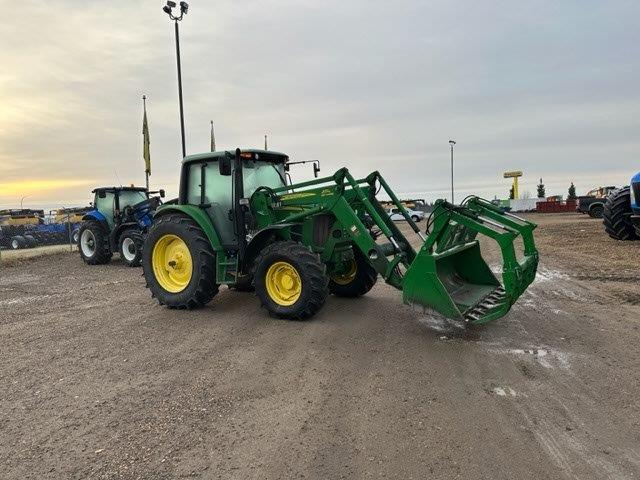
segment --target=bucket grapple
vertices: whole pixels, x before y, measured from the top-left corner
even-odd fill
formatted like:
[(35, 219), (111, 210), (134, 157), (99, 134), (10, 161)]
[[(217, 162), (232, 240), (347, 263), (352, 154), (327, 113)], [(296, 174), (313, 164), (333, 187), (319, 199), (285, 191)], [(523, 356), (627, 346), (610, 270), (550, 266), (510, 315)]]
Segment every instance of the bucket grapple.
[[(538, 256), (533, 237), (534, 224), (514, 215), (502, 211), (491, 203), (477, 197), (470, 197), (459, 206), (441, 200), (436, 203), (432, 215), (432, 225), (429, 235), (404, 277), (403, 296), (405, 302), (431, 308), (450, 318), (466, 323), (483, 324), (504, 316), (535, 278), (538, 261)], [(482, 256), (478, 239), (478, 233), (496, 241), (502, 254), (501, 283)], [(514, 246), (514, 242), (518, 236), (522, 237), (524, 248), (522, 259), (518, 260)]]

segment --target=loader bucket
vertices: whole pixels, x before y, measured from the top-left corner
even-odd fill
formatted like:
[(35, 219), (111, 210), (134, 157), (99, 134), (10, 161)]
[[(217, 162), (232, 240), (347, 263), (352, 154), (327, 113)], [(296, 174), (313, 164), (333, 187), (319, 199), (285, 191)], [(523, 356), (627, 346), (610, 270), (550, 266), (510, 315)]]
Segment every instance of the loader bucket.
[[(468, 324), (481, 325), (504, 316), (536, 276), (538, 254), (533, 241), (534, 224), (518, 217), (503, 212), (485, 200), (474, 197), (461, 206), (455, 206), (443, 201), (435, 204), (433, 229), (404, 276), (403, 285), (403, 302), (433, 310), (464, 325)], [(498, 243), (502, 256), (502, 282), (498, 279), (482, 256), (479, 242), (476, 238), (478, 234), (486, 235)], [(517, 259), (513, 242), (519, 235), (523, 238), (524, 253), (521, 260)]]

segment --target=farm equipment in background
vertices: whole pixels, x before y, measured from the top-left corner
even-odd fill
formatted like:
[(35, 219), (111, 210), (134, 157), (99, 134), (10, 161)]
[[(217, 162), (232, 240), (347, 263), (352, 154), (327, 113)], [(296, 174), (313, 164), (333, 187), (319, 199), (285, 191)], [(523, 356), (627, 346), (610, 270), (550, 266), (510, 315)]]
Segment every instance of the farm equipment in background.
[[(328, 177), (287, 185), (285, 173), (288, 156), (277, 152), (238, 149), (234, 152), (216, 152), (188, 156), (183, 159), (178, 202), (161, 206), (156, 212), (143, 247), (143, 267), (147, 286), (160, 304), (173, 308), (196, 308), (208, 303), (216, 294), (221, 283), (240, 290), (254, 289), (263, 306), (275, 317), (306, 320), (321, 309), (329, 293), (345, 297), (356, 297), (367, 293), (381, 276), (389, 284), (402, 291), (404, 302), (436, 311), (460, 325), (483, 324), (503, 316), (533, 280), (537, 271), (538, 256), (533, 237), (534, 224), (504, 212), (490, 202), (471, 196), (458, 206), (443, 200), (436, 201), (424, 235), (380, 174), (375, 172), (357, 181), (345, 167)], [(416, 251), (375, 197), (378, 190), (389, 197), (421, 242), (421, 247)], [(496, 241), (502, 254), (502, 283), (481, 256), (478, 233)], [(519, 260), (514, 248), (514, 240), (519, 237), (523, 239), (524, 251)]]
[[(114, 252), (119, 252), (122, 259), (128, 266), (140, 266), (141, 252), (145, 234), (152, 221), (153, 213), (162, 202), (164, 191), (150, 192), (144, 187), (130, 187), (100, 187), (91, 192), (95, 194), (93, 209), (84, 215), (78, 234), (78, 245), (81, 257), (86, 264), (93, 265), (104, 264), (109, 262)], [(156, 194), (160, 197), (150, 197), (150, 194)]]
[(636, 240), (640, 239), (640, 173), (637, 173), (631, 180), (631, 184), (615, 191), (608, 196), (604, 207), (603, 220), (605, 231), (611, 238), (618, 240)]
[(576, 211), (580, 213), (587, 214), (592, 218), (603, 218), (605, 202), (608, 196), (617, 189), (615, 186), (607, 186), (594, 189), (583, 196), (579, 196)]
[(37, 245), (37, 241), (32, 233), (44, 223), (44, 210), (22, 209), (10, 209), (8, 210), (0, 210), (0, 246), (13, 249), (33, 248)]
[(77, 237), (82, 215), (88, 211), (89, 207), (75, 207), (71, 208), (64, 208), (50, 211), (47, 216), (43, 210), (21, 209), (0, 211), (0, 245), (14, 249), (31, 248), (44, 245), (52, 245), (70, 243), (77, 243)]

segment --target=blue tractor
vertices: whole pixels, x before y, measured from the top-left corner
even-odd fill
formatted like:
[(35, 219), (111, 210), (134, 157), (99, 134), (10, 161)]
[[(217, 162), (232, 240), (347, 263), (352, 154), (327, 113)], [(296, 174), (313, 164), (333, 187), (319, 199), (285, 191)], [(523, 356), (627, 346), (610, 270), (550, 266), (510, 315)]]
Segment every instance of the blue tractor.
[(603, 217), (603, 221), (606, 233), (612, 238), (618, 240), (640, 240), (640, 171), (631, 180), (630, 186), (619, 189), (609, 195), (605, 204)]
[[(85, 263), (91, 265), (105, 264), (110, 261), (114, 252), (118, 252), (123, 262), (127, 265), (133, 267), (141, 265), (142, 247), (147, 230), (151, 226), (155, 210), (162, 202), (160, 198), (164, 198), (164, 191), (150, 192), (144, 187), (103, 187), (93, 190), (94, 196), (93, 209), (85, 214), (78, 233), (78, 247), (82, 258)], [(158, 193), (159, 197), (149, 195)]]

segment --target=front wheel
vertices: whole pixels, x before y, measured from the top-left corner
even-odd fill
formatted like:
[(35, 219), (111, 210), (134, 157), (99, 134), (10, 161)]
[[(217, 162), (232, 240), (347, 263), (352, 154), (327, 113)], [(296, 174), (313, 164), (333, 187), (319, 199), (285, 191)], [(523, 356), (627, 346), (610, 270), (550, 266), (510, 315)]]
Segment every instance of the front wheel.
[(140, 233), (132, 229), (129, 229), (121, 234), (119, 242), (119, 251), (121, 258), (128, 267), (137, 267), (141, 265), (142, 255), (142, 247), (143, 245)]
[(322, 308), (328, 295), (328, 279), (325, 273), (325, 268), (319, 257), (302, 244), (292, 241), (277, 241), (263, 249), (256, 261), (256, 268), (254, 277), (255, 291), (263, 306), (273, 315), (279, 318), (295, 320), (304, 320), (310, 318)]
[(205, 232), (189, 217), (182, 214), (170, 213), (157, 218), (147, 234), (142, 251), (142, 263), (147, 286), (160, 304), (177, 309), (190, 309), (200, 307), (211, 301), (218, 291), (218, 286), (215, 282), (216, 278), (216, 263), (215, 254)]
[(418, 215), (414, 215), (410, 217), (412, 218), (412, 220), (417, 223), (418, 222), (420, 221), (420, 217), (416, 216)]
[(588, 215), (592, 218), (603, 218), (604, 210), (604, 205), (595, 205), (590, 208)]
[(356, 297), (364, 295), (373, 288), (377, 280), (377, 272), (364, 255), (357, 247), (354, 247), (354, 258), (344, 266), (341, 272), (335, 272), (330, 276), (329, 291), (335, 295), (345, 297)]

